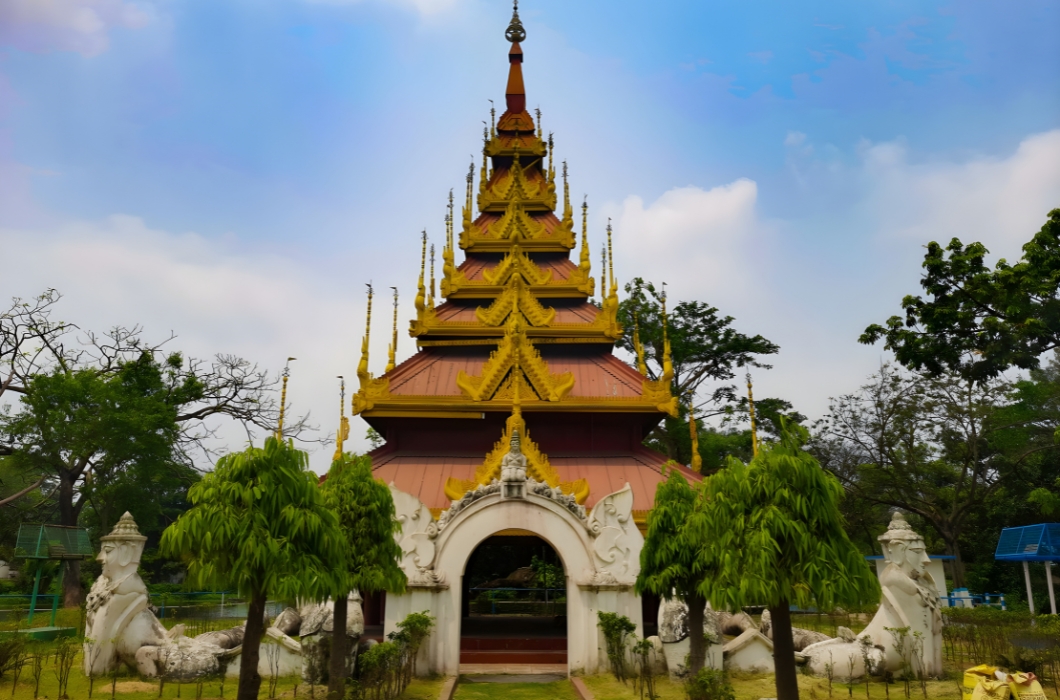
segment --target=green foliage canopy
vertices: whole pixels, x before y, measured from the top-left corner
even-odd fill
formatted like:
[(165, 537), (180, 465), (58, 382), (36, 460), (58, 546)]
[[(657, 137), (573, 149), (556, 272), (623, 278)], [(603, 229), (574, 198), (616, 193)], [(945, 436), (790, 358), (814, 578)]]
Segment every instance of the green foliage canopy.
[(340, 589), (345, 582), (343, 571), (334, 564), (346, 558), (337, 516), (326, 507), (315, 475), (308, 469), (307, 453), (294, 448), (292, 443), (268, 437), (263, 448), (249, 447), (243, 452), (222, 456), (215, 469), (189, 490), (188, 498), (193, 506), (163, 533), (161, 548), (167, 556), (178, 557), (187, 563), (189, 581), (207, 590), (234, 589), (247, 598), (260, 597), (322, 599)]
[(1023, 369), (1037, 368), (1041, 354), (1060, 346), (1060, 209), (1053, 209), (1039, 232), (1023, 248), (1023, 257), (1013, 266), (1002, 258), (992, 271), (983, 261), (989, 251), (980, 242), (965, 245), (955, 237), (945, 248), (936, 242), (928, 243), (921, 285), (930, 298), (908, 295), (902, 301), (905, 317), (893, 316), (884, 323), (867, 326), (859, 341), (869, 345), (883, 339), (902, 365), (937, 376), (949, 370), (975, 382), (990, 378), (1013, 366)]

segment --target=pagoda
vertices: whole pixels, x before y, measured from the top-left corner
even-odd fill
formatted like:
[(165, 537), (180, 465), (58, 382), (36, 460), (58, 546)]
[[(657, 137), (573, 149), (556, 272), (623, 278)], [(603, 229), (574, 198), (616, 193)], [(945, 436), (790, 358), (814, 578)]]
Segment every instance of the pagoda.
[(643, 637), (645, 621), (652, 626), (658, 601), (636, 596), (635, 587), (647, 514), (658, 486), (674, 468), (697, 480), (699, 474), (643, 446), (644, 437), (667, 415), (678, 415), (669, 343), (664, 331), (663, 375), (649, 378), (635, 328), (636, 367), (615, 356), (615, 345), (625, 331), (618, 321), (618, 286), (613, 272), (610, 225), (600, 243), (603, 265), (593, 276), (585, 201), (576, 225), (565, 161), (557, 178), (553, 138), (527, 110), (521, 43), (526, 37), (516, 6), (505, 36), (510, 43), (505, 112), (484, 129), (481, 163), (470, 164), (460, 218), (450, 192), (439, 281), (436, 286), (434, 253), (423, 234), (415, 309), (409, 330), (418, 352), (397, 365), (397, 302), (387, 368), (380, 377), (369, 372), (372, 289), (352, 409), (386, 440), (370, 454), (375, 476), (390, 485), (400, 530), (396, 535), (409, 584), (407, 592), (365, 601), (365, 621), (373, 624), (381, 616), (387, 633), (409, 612), (428, 610), (437, 621), (422, 672), (453, 674), (476, 653), (509, 653), (472, 645), (464, 635), (473, 624), (468, 608), (472, 592), (465, 574), (477, 552), (491, 541), (541, 541), (550, 546), (564, 568), (567, 629), (556, 648), (571, 670), (592, 672), (606, 663), (596, 638), (596, 612), (609, 611), (630, 617)]

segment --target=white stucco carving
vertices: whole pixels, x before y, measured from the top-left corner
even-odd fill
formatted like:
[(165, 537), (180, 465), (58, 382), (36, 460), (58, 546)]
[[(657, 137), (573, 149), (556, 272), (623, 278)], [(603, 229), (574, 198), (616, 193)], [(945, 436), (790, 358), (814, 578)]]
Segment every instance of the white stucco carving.
[(509, 498), (525, 498), (527, 476), (528, 458), (522, 453), (518, 429), (513, 429), (510, 441), (510, 450), (501, 460), (501, 484), (504, 497)]
[(444, 577), (434, 570), (433, 564), (436, 551), (435, 541), (439, 532), (439, 525), (435, 522), (429, 509), (417, 498), (398, 489), (391, 483), (389, 487), (394, 501), (396, 518), (401, 525), (401, 531), (394, 535), (402, 551), (402, 558), (400, 565), (405, 573), (410, 585), (437, 585), (444, 582)]
[(606, 574), (618, 582), (632, 582), (639, 572), (639, 556), (637, 561), (632, 561), (630, 556), (633, 546), (632, 532), (637, 530), (632, 518), (633, 492), (628, 482), (624, 488), (605, 497), (596, 504), (588, 519), (588, 527), (594, 538), (593, 547), (597, 576)]
[[(942, 672), (941, 618), (937, 585), (927, 571), (928, 559), (923, 538), (914, 531), (901, 513), (895, 512), (886, 532), (877, 539), (882, 543), (887, 564), (880, 578), (882, 593), (881, 604), (874, 618), (853, 643), (837, 639), (810, 645), (803, 650), (811, 670), (823, 676), (826, 664), (832, 664), (835, 676), (843, 678), (863, 676), (866, 672), (866, 659), (871, 667), (870, 672), (888, 671), (896, 672), (906, 666), (933, 678)], [(909, 628), (906, 637), (902, 643), (887, 629)]]

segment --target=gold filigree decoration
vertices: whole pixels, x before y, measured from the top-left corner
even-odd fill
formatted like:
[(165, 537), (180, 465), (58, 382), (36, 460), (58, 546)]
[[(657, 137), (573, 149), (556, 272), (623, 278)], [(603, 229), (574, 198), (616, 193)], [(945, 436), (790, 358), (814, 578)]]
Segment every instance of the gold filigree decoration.
[(540, 400), (557, 402), (564, 398), (573, 387), (576, 378), (569, 372), (557, 375), (551, 373), (546, 362), (524, 333), (519, 314), (511, 314), (504, 337), (483, 366), (481, 376), (472, 376), (460, 370), (456, 382), (463, 394), (475, 401), (489, 400), (493, 397), (510, 373), (522, 375), (517, 381), (524, 379)]
[(514, 275), (519, 275), (527, 282), (532, 285), (546, 285), (552, 281), (553, 272), (549, 270), (542, 270), (524, 251), (523, 253), (517, 243), (495, 268), (483, 271), (483, 277), (486, 283), (492, 285), (503, 285)]
[(530, 291), (520, 275), (510, 276), (508, 285), (489, 307), (477, 307), (476, 316), (480, 322), (487, 326), (495, 327), (501, 325), (509, 316), (521, 313), (530, 324), (535, 327), (541, 327), (548, 326), (554, 321), (556, 312), (554, 308), (545, 308)]
[(547, 454), (543, 453), (531, 438), (522, 415), (519, 399), (519, 385), (522, 381), (517, 379), (515, 383), (515, 394), (512, 413), (507, 420), (504, 433), (487, 455), (484, 461), (476, 470), (474, 478), (470, 480), (462, 480), (449, 477), (444, 486), (445, 495), (452, 500), (459, 500), (466, 492), (500, 478), (501, 462), (510, 449), (512, 432), (518, 430), (521, 440), (521, 448), (528, 461), (527, 476), (537, 481), (546, 483), (553, 488), (559, 487), (561, 491), (575, 497), (577, 503), (584, 503), (590, 492), (589, 484), (584, 478), (571, 482), (561, 482), (558, 473), (550, 463)]

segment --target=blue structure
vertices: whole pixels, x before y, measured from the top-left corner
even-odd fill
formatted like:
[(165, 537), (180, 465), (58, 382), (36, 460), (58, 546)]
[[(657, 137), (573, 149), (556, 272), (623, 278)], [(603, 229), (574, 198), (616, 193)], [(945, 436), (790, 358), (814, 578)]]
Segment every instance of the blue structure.
[(1029, 562), (1041, 562), (1045, 564), (1051, 611), (1055, 615), (1057, 611), (1051, 571), (1052, 563), (1060, 560), (1060, 523), (1045, 523), (1033, 525), (1003, 529), (995, 553), (995, 560), (1005, 561), (1022, 562), (1024, 571), (1030, 612), (1034, 615), (1034, 607), (1029, 568)]

